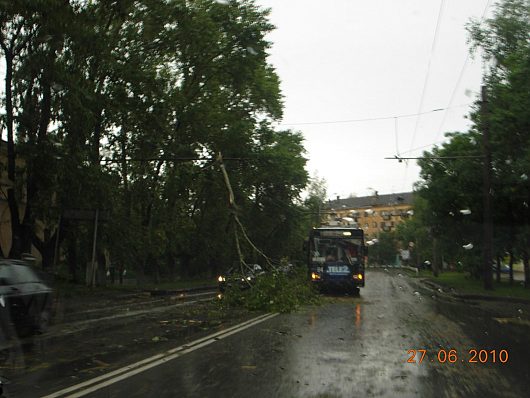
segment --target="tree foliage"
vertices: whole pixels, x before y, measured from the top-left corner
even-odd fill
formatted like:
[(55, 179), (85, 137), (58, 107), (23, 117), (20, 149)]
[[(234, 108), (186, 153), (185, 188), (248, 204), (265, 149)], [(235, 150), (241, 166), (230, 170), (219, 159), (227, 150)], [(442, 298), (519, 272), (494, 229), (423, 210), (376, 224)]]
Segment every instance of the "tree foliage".
[[(233, 211), (237, 211), (253, 241), (276, 258), (293, 253), (301, 230), (299, 196), (307, 182), (302, 137), (298, 132), (273, 130), (271, 123), (282, 116), (282, 101), (277, 74), (266, 58), (270, 44), (264, 36), (274, 28), (268, 20), (268, 12), (249, 0), (225, 2), (172, 0), (164, 2), (144, 0), (73, 2), (19, 0), (2, 4), (0, 12), (0, 42), (6, 67), (3, 124), (8, 136), (6, 169), (14, 186), (8, 190), (14, 244), (9, 255), (16, 257), (33, 245), (42, 254), (44, 267), (51, 265), (60, 221), (59, 245), (65, 253), (72, 277), (78, 278), (90, 256), (93, 224), (60, 218), (65, 209), (103, 209), (110, 214), (109, 221), (99, 226), (99, 252), (108, 251), (112, 261), (135, 271), (139, 279), (209, 274), (230, 265), (237, 258), (233, 240)], [(227, 189), (215, 159), (222, 152), (236, 198), (237, 209), (229, 207)], [(251, 258), (256, 253), (245, 245), (244, 256)], [(22, 216), (18, 216), (22, 202), (26, 202)]]
[[(530, 114), (528, 110), (530, 105), (530, 3), (526, 0), (503, 0), (497, 7), (493, 17), (482, 24), (474, 20), (468, 25), (473, 50), (480, 48), (489, 66), (484, 78), (487, 96), (487, 111), (480, 110), (480, 100), (470, 115), (473, 125), (469, 132), (446, 134), (447, 142), (424, 154), (424, 159), (420, 160), (421, 180), (417, 187), (419, 195), (426, 201), (426, 206), (415, 213), (423, 226), (429, 229), (431, 235), (440, 239), (441, 249), (447, 258), (453, 261), (466, 257), (472, 272), (478, 275), (483, 207), (482, 192), (482, 145), (484, 128), (488, 127), (490, 134), (494, 235), (494, 254), (501, 257), (506, 253), (520, 253), (525, 265), (528, 286), (530, 281), (530, 271), (528, 263), (530, 213), (529, 209), (530, 185), (528, 174), (530, 167)], [(463, 253), (462, 246), (467, 243), (474, 243), (472, 252)], [(462, 209), (472, 210), (470, 215), (462, 215)]]

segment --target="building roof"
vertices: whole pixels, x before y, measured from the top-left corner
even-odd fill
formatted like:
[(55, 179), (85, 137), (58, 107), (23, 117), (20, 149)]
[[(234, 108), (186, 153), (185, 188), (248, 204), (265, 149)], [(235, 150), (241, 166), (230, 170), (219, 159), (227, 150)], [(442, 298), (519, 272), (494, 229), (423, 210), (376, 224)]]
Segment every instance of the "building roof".
[(383, 206), (398, 205), (402, 204), (407, 205), (413, 205), (413, 192), (406, 192), (402, 193), (383, 194), (375, 196), (354, 197), (329, 201), (326, 207), (334, 209), (347, 208), (368, 208), (374, 206)]

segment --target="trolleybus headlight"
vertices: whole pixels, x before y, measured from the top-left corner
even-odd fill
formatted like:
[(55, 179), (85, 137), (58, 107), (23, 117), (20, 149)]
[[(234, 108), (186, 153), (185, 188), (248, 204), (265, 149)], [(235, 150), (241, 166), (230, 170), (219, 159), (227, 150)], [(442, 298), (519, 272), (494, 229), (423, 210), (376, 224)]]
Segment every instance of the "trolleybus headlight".
[(218, 277), (218, 282), (223, 282), (225, 281), (225, 277), (221, 275), (221, 276)]

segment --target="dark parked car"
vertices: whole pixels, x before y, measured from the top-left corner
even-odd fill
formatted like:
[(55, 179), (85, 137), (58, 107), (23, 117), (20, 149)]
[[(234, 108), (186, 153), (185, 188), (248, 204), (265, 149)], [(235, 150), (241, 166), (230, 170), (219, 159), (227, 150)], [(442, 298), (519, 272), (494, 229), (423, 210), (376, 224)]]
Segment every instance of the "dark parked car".
[(218, 284), (220, 292), (224, 292), (227, 287), (237, 286), (241, 289), (245, 289), (249, 287), (256, 277), (264, 273), (263, 269), (257, 264), (253, 264), (249, 266), (250, 269), (245, 270), (244, 274), (241, 274), (241, 271), (239, 267), (232, 268), (225, 273), (218, 277)]
[[(509, 265), (505, 264), (501, 264), (500, 271), (502, 273), (509, 273), (510, 269)], [(495, 262), (492, 266), (492, 270), (494, 274), (495, 273), (497, 272), (497, 265)]]
[(0, 261), (0, 322), (3, 335), (7, 338), (11, 337), (14, 331), (20, 336), (35, 333), (42, 333), (48, 328), (52, 298), (52, 289), (37, 274), (34, 270), (23, 261), (8, 259), (4, 259)]

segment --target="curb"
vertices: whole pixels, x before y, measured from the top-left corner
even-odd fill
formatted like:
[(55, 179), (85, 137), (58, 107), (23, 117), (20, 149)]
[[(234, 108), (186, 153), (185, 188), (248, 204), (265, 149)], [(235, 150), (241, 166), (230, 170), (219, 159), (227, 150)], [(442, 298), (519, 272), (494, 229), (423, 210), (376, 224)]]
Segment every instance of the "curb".
[(428, 279), (422, 279), (421, 282), (437, 290), (441, 289), (445, 295), (449, 295), (456, 299), (465, 300), (472, 300), (495, 301), (502, 302), (519, 303), (530, 304), (530, 299), (520, 298), (508, 296), (495, 296), (483, 294), (468, 294), (464, 293), (448, 292), (444, 290), (444, 287), (447, 289), (447, 287), (438, 284)]
[[(139, 293), (150, 294), (145, 296), (145, 300), (141, 300), (133, 303), (123, 303), (110, 307), (97, 307), (82, 311), (70, 311), (63, 315), (63, 320), (54, 324), (68, 324), (76, 322), (99, 318), (123, 309), (127, 311), (160, 306), (156, 303), (166, 302), (165, 299), (175, 296), (186, 296), (187, 294), (204, 292), (217, 290), (217, 286), (213, 287), (209, 286), (203, 286), (196, 288), (187, 288), (175, 290), (145, 290)], [(138, 293), (129, 296), (132, 298), (138, 297)], [(150, 299), (149, 297), (152, 297), (156, 299)], [(180, 299), (181, 297), (176, 297)]]
[(209, 290), (217, 290), (219, 286), (215, 285), (215, 286), (211, 285), (209, 286), (203, 286), (192, 288), (188, 288), (172, 290), (157, 290), (159, 289), (144, 290), (144, 292), (148, 292), (152, 296), (168, 296), (180, 294), (187, 293), (199, 292)]

